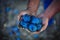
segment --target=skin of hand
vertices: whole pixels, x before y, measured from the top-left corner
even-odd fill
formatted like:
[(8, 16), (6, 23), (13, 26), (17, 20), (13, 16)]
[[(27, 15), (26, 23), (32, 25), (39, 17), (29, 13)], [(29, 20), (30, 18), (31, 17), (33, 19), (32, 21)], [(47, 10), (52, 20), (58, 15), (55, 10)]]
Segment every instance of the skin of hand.
[(44, 14), (41, 14), (36, 17), (41, 18), (42, 18), (42, 20), (43, 26), (41, 30), (36, 32), (31, 33), (31, 35), (36, 34), (38, 34), (43, 31), (47, 29), (45, 28), (47, 28), (49, 19), (47, 17), (46, 18)]
[(20, 21), (21, 20), (21, 16), (26, 14), (31, 15), (30, 11), (26, 10), (27, 11), (21, 11), (19, 15), (18, 16), (18, 20)]
[(39, 16), (37, 17), (42, 18), (43, 22), (44, 25), (40, 31), (32, 33), (34, 34), (38, 34), (43, 31), (47, 29), (45, 28), (47, 28), (49, 19), (53, 16), (58, 12), (60, 11), (60, 7), (59, 3), (60, 5), (60, 0), (54, 0), (50, 5), (45, 11), (44, 14), (37, 15)]
[(19, 21), (21, 16), (26, 14), (36, 16), (36, 13), (38, 8), (39, 2), (41, 0), (30, 0), (28, 1), (27, 10), (23, 11), (22, 10), (18, 16), (18, 19)]

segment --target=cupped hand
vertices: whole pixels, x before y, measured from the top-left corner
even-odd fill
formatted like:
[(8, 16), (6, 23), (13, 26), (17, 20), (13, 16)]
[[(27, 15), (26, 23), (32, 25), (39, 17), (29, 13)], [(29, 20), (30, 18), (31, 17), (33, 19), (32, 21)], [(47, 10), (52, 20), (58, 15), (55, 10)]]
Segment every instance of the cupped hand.
[(33, 32), (32, 34), (38, 34), (43, 31), (46, 30), (46, 29), (48, 25), (49, 18), (47, 16), (46, 18), (44, 14), (40, 14), (39, 16), (38, 14), (38, 18), (42, 18), (42, 21), (43, 25), (42, 29), (37, 32)]
[(26, 14), (36, 16), (36, 14), (31, 12), (32, 11), (26, 10), (25, 11), (21, 11), (19, 15), (18, 16), (18, 20), (21, 20), (21, 16)]

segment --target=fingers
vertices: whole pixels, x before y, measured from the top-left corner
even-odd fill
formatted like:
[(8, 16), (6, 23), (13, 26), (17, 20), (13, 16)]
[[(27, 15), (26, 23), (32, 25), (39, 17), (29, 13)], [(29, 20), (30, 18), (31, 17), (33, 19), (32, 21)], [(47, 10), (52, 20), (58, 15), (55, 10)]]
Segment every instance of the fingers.
[(21, 14), (18, 15), (18, 20), (20, 20), (22, 15), (24, 15), (28, 13), (25, 11), (23, 11), (19, 13)]
[(32, 35), (34, 34), (38, 34), (43, 31), (46, 30), (46, 29), (48, 25), (48, 19), (47, 17), (44, 21), (43, 19), (43, 23), (44, 25), (41, 30), (37, 32), (33, 32)]
[(36, 14), (34, 13), (32, 13), (28, 10), (24, 11), (21, 11), (19, 15), (18, 16), (18, 20), (20, 20), (22, 15), (26, 15), (25, 14), (36, 16)]
[(18, 16), (18, 20), (19, 20), (22, 14), (21, 12)]
[(30, 34), (32, 35), (35, 34), (39, 34), (41, 32), (39, 31), (38, 32), (34, 32)]
[(43, 31), (47, 28), (48, 24), (48, 20), (50, 20), (46, 17), (43, 17), (46, 15), (42, 14), (39, 14), (38, 16), (40, 19), (41, 17), (44, 25), (40, 31), (41, 32)]
[(46, 30), (46, 29), (48, 25), (48, 18), (45, 18), (47, 19), (43, 21), (44, 26), (42, 28), (40, 31), (41, 32), (45, 30)]

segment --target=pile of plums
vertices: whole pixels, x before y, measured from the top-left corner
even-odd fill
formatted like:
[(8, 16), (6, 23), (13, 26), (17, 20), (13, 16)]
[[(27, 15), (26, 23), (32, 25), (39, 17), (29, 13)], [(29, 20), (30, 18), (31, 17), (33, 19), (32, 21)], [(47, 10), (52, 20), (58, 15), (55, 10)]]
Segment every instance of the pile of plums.
[(20, 26), (25, 29), (27, 29), (31, 32), (35, 32), (40, 30), (42, 28), (43, 24), (42, 23), (42, 19), (41, 18), (37, 18), (37, 17), (26, 14), (22, 16), (21, 17), (21, 21), (20, 19), (19, 26)]

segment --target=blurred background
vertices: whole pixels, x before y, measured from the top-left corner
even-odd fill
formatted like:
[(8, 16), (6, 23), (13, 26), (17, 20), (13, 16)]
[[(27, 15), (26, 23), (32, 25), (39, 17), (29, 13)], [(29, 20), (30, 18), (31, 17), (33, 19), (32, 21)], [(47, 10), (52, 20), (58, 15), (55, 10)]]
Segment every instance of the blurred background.
[[(19, 23), (17, 19), (17, 17), (21, 11), (26, 9), (27, 8), (28, 0), (0, 0), (0, 40), (60, 40), (60, 26), (59, 28), (60, 24), (59, 26), (60, 22), (60, 12), (53, 17), (54, 19), (53, 23), (54, 22), (52, 25), (51, 25), (47, 27), (47, 29), (39, 34), (37, 34), (31, 35), (31, 32), (28, 32), (24, 29), (18, 27), (18, 23)], [(43, 8), (44, 3), (43, 5), (43, 0), (41, 0), (40, 3), (37, 13), (37, 14), (45, 12), (44, 11), (44, 6)]]

